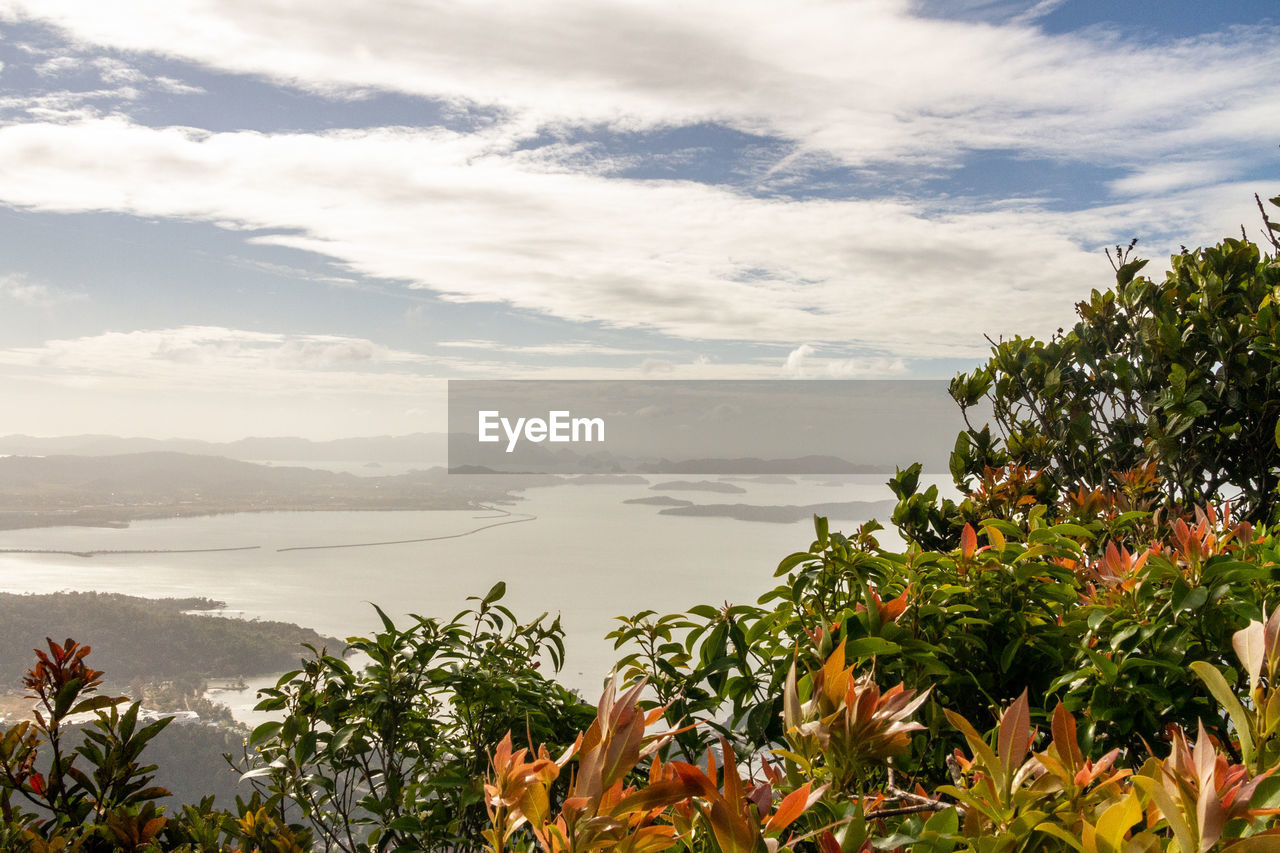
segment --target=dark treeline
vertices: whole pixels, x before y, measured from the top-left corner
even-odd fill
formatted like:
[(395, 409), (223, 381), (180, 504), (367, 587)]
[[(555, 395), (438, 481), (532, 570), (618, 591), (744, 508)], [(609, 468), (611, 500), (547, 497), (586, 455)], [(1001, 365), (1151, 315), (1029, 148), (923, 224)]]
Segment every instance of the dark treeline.
[(186, 614), (186, 610), (215, 608), (221, 603), (205, 599), (147, 599), (125, 595), (93, 592), (71, 592), (37, 595), (0, 594), (0, 685), (16, 689), (32, 658), (32, 649), (44, 647), (47, 636), (58, 640), (73, 636), (93, 637), (93, 658), (114, 683), (126, 683), (136, 679), (158, 680), (178, 678), (253, 675), (283, 671), (298, 665), (301, 642), (339, 652), (343, 643), (312, 630), (283, 622), (242, 620)]

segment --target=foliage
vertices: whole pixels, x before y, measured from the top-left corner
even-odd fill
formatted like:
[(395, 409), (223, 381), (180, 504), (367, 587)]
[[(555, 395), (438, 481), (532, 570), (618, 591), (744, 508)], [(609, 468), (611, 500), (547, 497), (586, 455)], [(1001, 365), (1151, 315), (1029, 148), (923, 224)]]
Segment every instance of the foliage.
[(564, 652), (558, 619), (547, 625), (545, 616), (522, 624), (500, 601), (506, 586), (498, 584), (472, 608), (445, 622), (418, 616), (409, 628), (399, 628), (379, 609), (384, 629), (373, 636), (349, 639), (349, 648), (369, 657), (368, 667), (357, 673), (342, 659), (314, 649), (302, 669), (282, 675), (276, 687), (261, 692), (260, 710), (283, 712), (283, 719), (263, 724), (251, 734), (245, 778), (255, 783), (281, 823), (295, 806), (327, 849), (350, 851), (432, 848), (476, 849), (485, 815), (482, 781), (490, 747), (509, 729), (520, 730), (544, 743), (566, 747), (591, 713), (590, 706), (537, 671), (544, 653), (559, 667)]
[[(154, 801), (168, 792), (150, 784), (156, 766), (140, 764), (142, 748), (169, 723), (167, 719), (139, 726), (137, 703), (120, 712), (123, 699), (96, 694), (103, 674), (84, 663), (91, 649), (69, 640), (60, 644), (48, 639), (46, 651), (37, 651), (37, 664), (26, 673), (23, 683), (38, 704), (33, 721), (22, 721), (7, 730), (0, 741), (0, 806), (8, 842), (16, 847), (83, 850), (136, 849), (156, 836), (167, 821), (156, 813)], [(65, 737), (70, 717), (91, 713), (95, 715), (79, 746), (69, 750)]]
[[(546, 853), (679, 849), (696, 853), (761, 853), (815, 846), (826, 853), (880, 849), (976, 853), (1170, 851), (1197, 853), (1222, 849), (1243, 853), (1279, 849), (1280, 827), (1271, 825), (1280, 786), (1269, 784), (1280, 763), (1249, 767), (1235, 762), (1200, 724), (1194, 746), (1179, 726), (1170, 727), (1166, 755), (1127, 756), (1117, 747), (1094, 759), (1082, 743), (1076, 717), (1061, 702), (1054, 708), (1046, 736), (1036, 731), (1026, 691), (1005, 709), (989, 738), (961, 715), (944, 708), (947, 723), (962, 735), (966, 748), (947, 758), (952, 780), (931, 792), (903, 790), (894, 783), (889, 761), (904, 750), (906, 737), (924, 728), (909, 719), (924, 697), (913, 699), (899, 684), (879, 696), (868, 676), (847, 666), (843, 642), (817, 669), (798, 679), (793, 669), (788, 677), (785, 732), (792, 749), (777, 749), (758, 763), (768, 782), (744, 779), (731, 743), (719, 740), (724, 777), (717, 782), (717, 756), (709, 749), (702, 767), (659, 757), (674, 731), (648, 732), (664, 710), (642, 711), (638, 702), (643, 680), (621, 697), (606, 689), (591, 729), (556, 761), (542, 748), (531, 761), (526, 750), (513, 751), (509, 733), (495, 749), (486, 795), (491, 822), (485, 836), (493, 853), (538, 848)], [(1267, 627), (1257, 620), (1238, 633), (1242, 659), (1267, 661), (1275, 648), (1266, 646)], [(577, 760), (572, 790), (556, 815), (545, 792)], [(874, 778), (868, 773), (841, 774), (841, 769), (875, 764), (887, 772), (889, 783), (879, 790), (852, 780)], [(652, 756), (647, 775), (628, 774), (647, 756)], [(1272, 700), (1270, 685), (1260, 683), (1262, 706)], [(1237, 728), (1237, 745), (1249, 735)]]
[(925, 727), (907, 720), (928, 698), (928, 689), (916, 697), (916, 690), (904, 690), (901, 683), (883, 693), (869, 674), (856, 677), (854, 665), (846, 666), (845, 644), (843, 640), (820, 669), (811, 675), (808, 701), (802, 701), (794, 664), (789, 672), (783, 697), (783, 718), (789, 750), (779, 753), (794, 761), (808, 778), (827, 781), (835, 792), (853, 796), (866, 791), (866, 770), (908, 750), (911, 733)]
[[(1015, 492), (1018, 501), (999, 496), (1009, 519), (1033, 503), (1056, 510), (1067, 505), (1065, 498), (1126, 485), (1124, 472), (1147, 471), (1159, 488), (1138, 497), (1149, 505), (1186, 513), (1193, 506), (1231, 501), (1240, 517), (1255, 522), (1280, 522), (1280, 292), (1280, 261), (1246, 239), (1227, 239), (1214, 246), (1173, 255), (1163, 283), (1140, 275), (1146, 260), (1129, 260), (1129, 251), (1116, 250), (1116, 286), (1077, 304), (1078, 323), (1044, 341), (1019, 336), (994, 342), (988, 363), (951, 381), (950, 392), (967, 416), (971, 409), (991, 413), (995, 427), (973, 423), (958, 436), (949, 466), (957, 486), (967, 497), (960, 503), (938, 499), (936, 490), (917, 494), (913, 483), (901, 483), (894, 520), (906, 536), (932, 549), (951, 547), (964, 524), (991, 514), (986, 502), (997, 491)], [(1263, 213), (1271, 248), (1275, 250), (1274, 228)]]
[[(626, 780), (642, 759), (655, 755), (674, 734), (671, 730), (650, 734), (645, 731), (662, 716), (656, 712), (644, 713), (636, 703), (644, 681), (618, 697), (615, 680), (602, 695), (595, 720), (560, 759), (551, 761), (542, 747), (533, 763), (524, 761), (525, 749), (513, 753), (509, 733), (493, 754), (491, 780), (485, 787), (491, 825), (485, 836), (493, 853), (506, 853), (515, 832), (527, 824), (540, 849), (548, 853), (585, 853), (589, 851), (658, 851), (680, 846), (734, 853), (789, 849), (779, 845), (785, 831), (827, 791), (825, 785), (813, 791), (807, 782), (789, 794), (774, 809), (772, 784), (743, 784), (733, 750), (727, 739), (719, 742), (724, 774), (719, 774), (715, 755), (708, 750), (703, 769), (684, 762), (663, 763), (657, 756), (650, 763), (647, 784), (627, 785)], [(576, 776), (558, 814), (548, 807), (548, 787), (571, 759), (576, 760)]]
[[(1233, 635), (1261, 614), (1262, 603), (1277, 596), (1280, 565), (1276, 533), (1208, 508), (1191, 525), (1178, 519), (1165, 539), (1138, 544), (1153, 528), (1150, 513), (1128, 513), (1123, 524), (1108, 516), (1051, 523), (1043, 510), (1030, 513), (1023, 528), (995, 517), (963, 530), (960, 546), (945, 554), (913, 546), (898, 554), (875, 548), (866, 528), (852, 538), (830, 532), (821, 518), (811, 548), (782, 560), (783, 583), (762, 598), (763, 606), (691, 611), (677, 618), (640, 614), (614, 634), (621, 641), (689, 624), (679, 651), (652, 665), (648, 653), (625, 656), (626, 673), (655, 679), (665, 692), (694, 681), (704, 697), (695, 717), (711, 721), (704, 731), (683, 734), (679, 749), (687, 758), (690, 742), (708, 743), (727, 731), (742, 749), (756, 750), (785, 742), (773, 727), (754, 727), (753, 720), (784, 718), (787, 672), (792, 659), (816, 671), (835, 649), (843, 649), (850, 666), (873, 666), (881, 690), (895, 684), (930, 696), (920, 713), (930, 738), (914, 741), (906, 767), (918, 769), (925, 784), (941, 782), (942, 758), (960, 743), (949, 732), (943, 708), (985, 725), (995, 722), (991, 711), (1027, 690), (1035, 717), (1046, 721), (1059, 700), (1073, 713), (1087, 712), (1083, 741), (1094, 754), (1119, 747), (1129, 755), (1143, 754), (1171, 722), (1193, 730), (1201, 718), (1220, 737), (1226, 729), (1192, 667), (1203, 665), (1224, 670), (1234, 690), (1244, 684), (1232, 652)], [(689, 704), (671, 703), (666, 716), (671, 725), (689, 713)], [(732, 636), (750, 637), (750, 656), (734, 656)], [(660, 690), (646, 707), (667, 705)]]

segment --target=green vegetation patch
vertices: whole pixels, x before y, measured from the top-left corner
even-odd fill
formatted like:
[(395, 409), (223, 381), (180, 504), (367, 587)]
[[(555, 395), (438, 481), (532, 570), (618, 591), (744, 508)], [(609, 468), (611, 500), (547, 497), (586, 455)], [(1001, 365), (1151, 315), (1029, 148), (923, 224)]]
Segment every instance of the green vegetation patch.
[(302, 642), (340, 652), (343, 642), (293, 624), (275, 621), (252, 621), (190, 614), (183, 611), (217, 609), (223, 603), (204, 598), (156, 599), (96, 592), (66, 592), (36, 595), (0, 594), (0, 688), (17, 689), (35, 648), (44, 647), (46, 638), (93, 637), (94, 658), (117, 684), (140, 679), (160, 680), (187, 677), (251, 676), (287, 670), (297, 665)]

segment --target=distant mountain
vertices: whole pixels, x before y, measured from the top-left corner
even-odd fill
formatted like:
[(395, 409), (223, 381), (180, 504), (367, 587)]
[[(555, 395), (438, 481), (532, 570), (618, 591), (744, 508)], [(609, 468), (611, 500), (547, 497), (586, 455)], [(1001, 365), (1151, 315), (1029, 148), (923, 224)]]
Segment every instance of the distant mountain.
[(296, 437), (253, 437), (222, 443), (185, 439), (131, 438), (93, 434), (47, 438), (17, 435), (0, 436), (0, 454), (27, 456), (67, 455), (102, 456), (154, 452), (169, 452), (222, 457), (250, 461), (327, 461), (344, 460), (364, 462), (419, 463), (425, 468), (445, 464), (447, 455), (447, 436), (443, 433), (417, 433), (403, 436), (376, 436), (317, 441)]
[(110, 456), (11, 456), (0, 458), (0, 529), (59, 525), (116, 526), (138, 519), (266, 510), (404, 510), (467, 509), (498, 501), (511, 500), (510, 490), (560, 482), (552, 476), (478, 478), (452, 477), (440, 467), (393, 476), (361, 476), (296, 466), (266, 465), (207, 455), (167, 452), (150, 452)]

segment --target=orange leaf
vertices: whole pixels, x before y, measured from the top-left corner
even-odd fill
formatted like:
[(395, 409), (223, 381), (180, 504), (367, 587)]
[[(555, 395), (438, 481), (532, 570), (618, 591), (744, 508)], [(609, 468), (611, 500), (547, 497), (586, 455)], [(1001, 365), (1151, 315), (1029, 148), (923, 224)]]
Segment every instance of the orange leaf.
[(961, 554), (964, 559), (968, 560), (972, 558), (976, 552), (977, 546), (977, 539), (975, 529), (967, 522), (961, 534)]
[(781, 801), (777, 810), (770, 818), (765, 827), (765, 833), (773, 833), (780, 832), (802, 815), (810, 804), (809, 797), (811, 783), (806, 782), (803, 786), (795, 790)]

